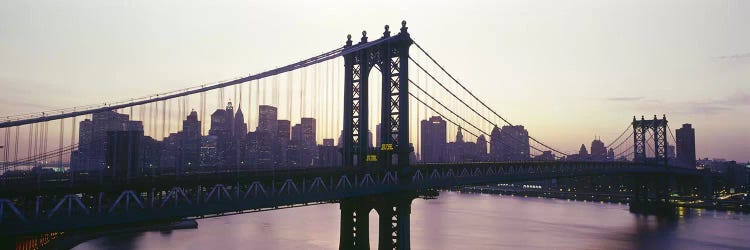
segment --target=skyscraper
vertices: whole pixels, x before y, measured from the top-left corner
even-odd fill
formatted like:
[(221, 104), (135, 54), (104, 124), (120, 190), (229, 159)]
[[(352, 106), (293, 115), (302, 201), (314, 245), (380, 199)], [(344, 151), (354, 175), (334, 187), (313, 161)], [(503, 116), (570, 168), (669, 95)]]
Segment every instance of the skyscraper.
[(277, 146), (275, 150), (276, 154), (276, 165), (283, 167), (288, 167), (288, 149), (290, 141), (291, 131), (291, 122), (288, 120), (277, 120)]
[(244, 120), (244, 114), (239, 106), (233, 118), (232, 134), (230, 152), (228, 152), (228, 163), (231, 165), (243, 165), (243, 154), (245, 151), (245, 142), (247, 134), (247, 125)]
[(302, 157), (301, 159), (302, 167), (312, 166), (317, 156), (316, 121), (314, 118), (301, 118), (301, 130), (302, 138), (301, 151)]
[(606, 160), (607, 156), (607, 150), (604, 143), (600, 140), (598, 139), (594, 139), (591, 143), (591, 156), (588, 158), (593, 161), (602, 161)]
[(502, 157), (502, 153), (501, 151), (503, 147), (503, 146), (500, 140), (502, 133), (499, 127), (495, 126), (492, 130), (490, 136), (490, 155), (489, 157), (491, 161), (500, 161)]
[(695, 168), (696, 166), (695, 136), (695, 130), (693, 129), (691, 124), (683, 124), (681, 128), (676, 129), (676, 156), (678, 165), (688, 168)]
[(259, 105), (259, 111), (258, 126), (255, 132), (265, 132), (270, 134), (274, 136), (278, 130), (277, 117), (277, 108), (269, 105)]
[(484, 135), (480, 135), (477, 139), (476, 144), (477, 149), (476, 150), (478, 157), (476, 160), (483, 161), (487, 161), (487, 145), (488, 143)]
[(94, 113), (91, 120), (86, 119), (80, 123), (79, 134), (79, 151), (73, 152), (72, 156), (76, 163), (74, 167), (75, 171), (96, 171), (101, 170), (105, 165), (105, 158), (108, 148), (108, 137), (107, 132), (112, 131), (127, 131), (130, 129), (135, 132), (140, 121), (132, 124), (129, 123), (129, 116), (112, 111), (102, 111), (104, 112)]
[(582, 159), (587, 158), (589, 154), (588, 155), (588, 150), (586, 148), (584, 144), (582, 144), (579, 150), (579, 152), (578, 156)]
[(500, 157), (499, 161), (524, 161), (529, 159), (530, 155), (530, 148), (528, 132), (522, 125), (516, 125), (514, 126), (503, 126), (497, 140), (499, 140), (500, 153)]
[(224, 167), (228, 162), (228, 158), (232, 142), (231, 136), (232, 132), (233, 114), (227, 114), (233, 111), (230, 102), (226, 109), (217, 109), (211, 116), (211, 124), (208, 135), (216, 137), (216, 157), (215, 162), (207, 162), (211, 165), (218, 167)]
[(427, 163), (442, 162), (446, 162), (446, 147), (447, 139), (446, 141), (447, 131), (446, 122), (439, 116), (434, 116), (426, 120), (421, 120), (421, 143), (422, 147), (421, 152), (422, 161)]
[(181, 143), (181, 165), (183, 170), (198, 167), (200, 163), (201, 135), (201, 122), (199, 121), (197, 112), (193, 110), (190, 113), (183, 122), (183, 129), (181, 133), (182, 138)]

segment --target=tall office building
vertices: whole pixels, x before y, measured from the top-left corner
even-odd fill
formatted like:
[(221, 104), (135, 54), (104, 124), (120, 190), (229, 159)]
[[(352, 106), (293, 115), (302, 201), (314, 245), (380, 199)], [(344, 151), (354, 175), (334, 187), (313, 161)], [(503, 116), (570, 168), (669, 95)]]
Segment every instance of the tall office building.
[(105, 111), (93, 114), (91, 120), (87, 119), (80, 122), (79, 133), (79, 149), (73, 152), (71, 156), (74, 160), (73, 167), (74, 171), (98, 171), (103, 169), (105, 165), (106, 155), (108, 148), (108, 136), (107, 132), (114, 131), (137, 131), (137, 125), (141, 122), (130, 123), (128, 115), (122, 114), (112, 111)]
[(217, 109), (211, 116), (211, 124), (208, 135), (216, 137), (216, 162), (208, 162), (208, 164), (217, 167), (222, 167), (229, 163), (229, 155), (231, 151), (232, 140), (233, 112), (233, 108), (230, 102), (225, 109)]
[(602, 161), (606, 160), (607, 156), (607, 149), (602, 141), (598, 139), (594, 139), (591, 143), (591, 154), (589, 158), (590, 160), (595, 161)]
[(291, 131), (291, 122), (288, 120), (277, 120), (277, 134), (276, 132), (277, 140), (277, 145), (275, 150), (276, 154), (276, 165), (282, 167), (289, 167), (288, 162), (288, 149), (290, 141)]
[(163, 139), (159, 163), (160, 172), (177, 172), (181, 171), (181, 158), (182, 154), (181, 141), (182, 137), (181, 132), (176, 133), (172, 133), (168, 136)]
[(490, 136), (490, 148), (489, 159), (492, 161), (500, 161), (502, 157), (502, 153), (501, 151), (503, 147), (503, 145), (500, 140), (502, 133), (499, 127), (495, 126), (492, 130)]
[(695, 136), (695, 131), (691, 124), (683, 124), (681, 128), (676, 129), (676, 156), (678, 165), (688, 168), (695, 168), (696, 166)]
[(579, 154), (578, 155), (581, 159), (586, 158), (587, 158), (589, 154), (588, 155), (588, 150), (586, 148), (584, 144), (582, 144), (579, 150)]
[(244, 165), (243, 155), (245, 151), (246, 140), (247, 132), (247, 125), (244, 119), (244, 115), (240, 107), (238, 107), (237, 111), (234, 115), (233, 119), (231, 143), (230, 152), (228, 152), (228, 164), (232, 166), (239, 166)]
[(182, 123), (183, 130), (181, 132), (182, 139), (181, 140), (181, 153), (182, 155), (180, 164), (183, 170), (187, 169), (196, 168), (200, 165), (201, 136), (201, 122), (199, 121), (197, 112), (193, 110), (190, 113)]
[(522, 125), (517, 125), (513, 126), (503, 126), (498, 138), (499, 142), (500, 151), (499, 153), (500, 157), (499, 161), (522, 161), (529, 160), (530, 154), (530, 148), (528, 132)]
[(316, 166), (328, 167), (335, 166), (340, 166), (342, 162), (340, 155), (341, 155), (337, 148), (334, 144), (334, 139), (324, 139), (322, 145), (318, 145), (318, 160)]
[(255, 132), (265, 132), (270, 134), (274, 137), (278, 130), (277, 115), (277, 108), (269, 105), (260, 105), (259, 108), (258, 126)]
[(487, 147), (488, 143), (484, 135), (480, 135), (477, 139), (476, 144), (477, 149), (476, 149), (478, 156), (477, 160), (482, 161), (487, 161)]
[(316, 160), (317, 156), (316, 121), (314, 118), (301, 118), (301, 129), (302, 143), (300, 148), (302, 157), (301, 160), (302, 167), (312, 166)]
[(446, 154), (447, 132), (446, 121), (439, 116), (434, 116), (426, 120), (421, 120), (421, 153), (422, 161), (427, 163), (442, 162), (446, 162)]

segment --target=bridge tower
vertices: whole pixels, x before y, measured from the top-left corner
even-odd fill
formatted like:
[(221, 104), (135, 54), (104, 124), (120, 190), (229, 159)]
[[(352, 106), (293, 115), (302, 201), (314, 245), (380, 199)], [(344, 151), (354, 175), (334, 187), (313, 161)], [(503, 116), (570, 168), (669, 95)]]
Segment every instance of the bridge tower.
[[(664, 166), (668, 166), (668, 160), (667, 149), (668, 145), (667, 136), (667, 120), (664, 114), (663, 119), (658, 119), (655, 114), (653, 120), (645, 120), (643, 116), (642, 116), (641, 120), (637, 120), (634, 115), (632, 122), (634, 141), (634, 161), (638, 162), (663, 164)], [(652, 158), (648, 157), (646, 153), (649, 140), (653, 140), (653, 147), (654, 157)], [(647, 134), (651, 132), (652, 136), (647, 139)]]
[(343, 167), (363, 166), (368, 156), (372, 153), (368, 142), (369, 88), (368, 77), (372, 68), (377, 67), (381, 72), (382, 77), (381, 110), (381, 144), (388, 145), (378, 160), (384, 167), (392, 168), (392, 157), (396, 154), (398, 169), (408, 169), (411, 149), (409, 142), (409, 120), (408, 69), (409, 47), (413, 42), (407, 30), (406, 22), (402, 21), (402, 26), (399, 33), (392, 37), (387, 24), (382, 37), (375, 41), (368, 43), (367, 33), (363, 30), (360, 42), (354, 45), (349, 34), (346, 42), (345, 49), (353, 49), (343, 54), (345, 67), (343, 145)]

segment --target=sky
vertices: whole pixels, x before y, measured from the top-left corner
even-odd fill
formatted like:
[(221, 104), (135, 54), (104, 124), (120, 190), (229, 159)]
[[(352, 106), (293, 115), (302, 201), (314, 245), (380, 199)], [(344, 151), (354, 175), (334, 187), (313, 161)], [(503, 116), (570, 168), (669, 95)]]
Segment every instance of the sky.
[(514, 123), (524, 125), (532, 135), (564, 151), (573, 152), (596, 137), (611, 142), (637, 116), (667, 115), (671, 129), (690, 122), (696, 130), (697, 157), (723, 158), (750, 162), (750, 1), (734, 0), (611, 1), (607, 0), (387, 1), (164, 1), (39, 1), (5, 0), (0, 3), (0, 117), (9, 115), (120, 100), (229, 79), (281, 66), (343, 45), (348, 33), (358, 39), (363, 29), (376, 38), (388, 23), (395, 32), (401, 20), (407, 20), (411, 36), (491, 107)]

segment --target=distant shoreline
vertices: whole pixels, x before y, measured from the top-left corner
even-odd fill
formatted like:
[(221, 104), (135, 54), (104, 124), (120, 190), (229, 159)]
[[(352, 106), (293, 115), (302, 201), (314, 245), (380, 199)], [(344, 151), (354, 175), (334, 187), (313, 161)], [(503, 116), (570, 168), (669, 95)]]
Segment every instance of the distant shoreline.
[[(566, 199), (580, 201), (590, 201), (628, 204), (631, 196), (626, 194), (615, 194), (593, 193), (571, 192), (524, 190), (513, 190), (483, 187), (468, 187), (453, 189), (450, 190), (455, 191), (476, 193), (493, 194), (519, 196), (562, 199)], [(704, 202), (702, 203), (678, 203), (677, 206), (680, 207), (702, 209), (724, 211), (729, 211), (746, 213), (750, 213), (750, 204), (742, 204), (733, 206), (724, 204), (717, 203), (716, 205)]]
[(185, 219), (174, 222), (151, 223), (149, 224), (133, 225), (109, 229), (105, 229), (98, 231), (77, 232), (67, 233), (63, 236), (51, 242), (47, 245), (40, 249), (71, 249), (82, 243), (102, 237), (110, 235), (156, 231), (168, 231), (184, 229), (195, 229), (199, 226), (195, 219)]

